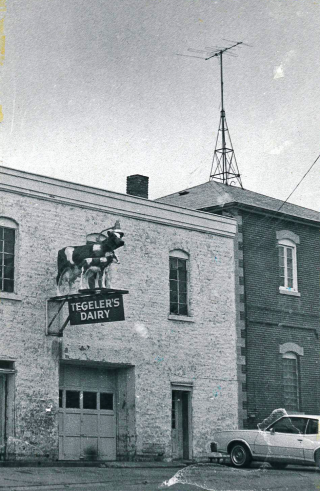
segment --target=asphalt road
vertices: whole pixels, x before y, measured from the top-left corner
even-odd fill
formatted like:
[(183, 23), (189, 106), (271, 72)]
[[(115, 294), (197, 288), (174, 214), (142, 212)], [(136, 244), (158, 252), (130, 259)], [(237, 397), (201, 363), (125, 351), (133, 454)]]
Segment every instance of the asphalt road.
[(198, 491), (202, 489), (209, 491), (251, 491), (269, 490), (312, 491), (320, 491), (320, 469), (297, 467), (292, 466), (284, 470), (274, 470), (269, 467), (254, 467), (244, 470), (239, 470), (225, 465), (199, 464), (180, 469), (160, 468), (31, 468), (0, 468), (0, 490), (15, 491), (82, 491), (154, 491), (158, 490), (167, 491)]

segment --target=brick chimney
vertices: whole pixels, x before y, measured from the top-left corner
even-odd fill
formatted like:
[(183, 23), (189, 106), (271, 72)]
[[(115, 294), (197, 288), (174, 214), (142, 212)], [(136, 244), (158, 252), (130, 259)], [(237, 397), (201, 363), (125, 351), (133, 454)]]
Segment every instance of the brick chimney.
[(126, 191), (128, 195), (136, 196), (137, 197), (148, 198), (148, 187), (149, 177), (137, 174), (135, 175), (127, 176), (127, 191)]

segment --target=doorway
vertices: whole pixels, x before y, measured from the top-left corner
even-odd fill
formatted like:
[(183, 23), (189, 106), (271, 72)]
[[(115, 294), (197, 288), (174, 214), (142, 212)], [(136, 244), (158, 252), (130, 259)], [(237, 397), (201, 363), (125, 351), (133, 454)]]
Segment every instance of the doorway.
[(172, 433), (172, 455), (173, 459), (184, 459), (189, 460), (191, 457), (191, 443), (190, 439), (191, 435), (191, 390), (172, 390), (172, 417), (171, 421)]
[(115, 399), (116, 377), (116, 371), (85, 366), (69, 365), (60, 365), (59, 415), (59, 458), (63, 460), (116, 460), (116, 403)]

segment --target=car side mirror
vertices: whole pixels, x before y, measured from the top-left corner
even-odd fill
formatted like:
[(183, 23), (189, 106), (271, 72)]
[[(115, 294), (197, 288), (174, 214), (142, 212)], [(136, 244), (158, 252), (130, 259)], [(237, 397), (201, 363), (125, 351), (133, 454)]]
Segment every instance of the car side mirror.
[(271, 427), (270, 434), (275, 434), (275, 430), (276, 429), (272, 428)]

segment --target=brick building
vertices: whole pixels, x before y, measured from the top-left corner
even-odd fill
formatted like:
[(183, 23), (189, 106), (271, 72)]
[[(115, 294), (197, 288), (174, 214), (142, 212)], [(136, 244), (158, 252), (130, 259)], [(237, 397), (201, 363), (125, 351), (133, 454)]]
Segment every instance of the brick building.
[(238, 308), (238, 322), (241, 332), (240, 344), (242, 392), (240, 399), (244, 427), (253, 428), (274, 409), (284, 407), (287, 411), (320, 414), (319, 322), (320, 318), (320, 213), (272, 198), (236, 187), (212, 181), (162, 198), (157, 201), (192, 209), (203, 210), (207, 212), (234, 217), (238, 224), (236, 263), (239, 288)]
[[(237, 331), (236, 326), (235, 237), (236, 221), (232, 218), (187, 210), (137, 197), (131, 181), (129, 196), (40, 176), (2, 167), (0, 181), (1, 330), (0, 361), (0, 441), (2, 457), (12, 459), (144, 459), (201, 458), (207, 454), (207, 445), (214, 430), (238, 425)], [(125, 244), (118, 252), (121, 264), (112, 266), (112, 287), (130, 290), (124, 297), (125, 321), (71, 326), (67, 324), (62, 337), (47, 335), (46, 301), (57, 294), (55, 282), (57, 251), (66, 246), (84, 244), (87, 235), (112, 226), (117, 220), (124, 232)]]

